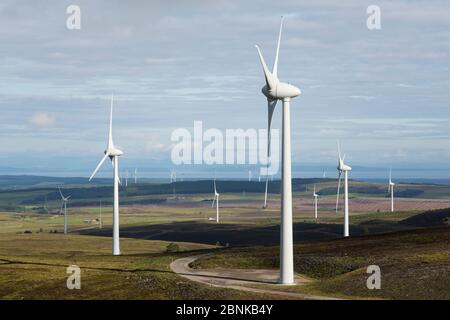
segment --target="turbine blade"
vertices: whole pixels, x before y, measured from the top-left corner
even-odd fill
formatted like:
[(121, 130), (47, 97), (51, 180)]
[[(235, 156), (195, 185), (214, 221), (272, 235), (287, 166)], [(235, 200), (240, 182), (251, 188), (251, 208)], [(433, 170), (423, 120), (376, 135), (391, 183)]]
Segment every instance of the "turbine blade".
[(90, 182), (92, 179), (96, 174), (104, 162), (107, 158), (108, 156), (109, 158), (109, 154), (108, 151), (99, 163), (96, 168), (92, 174), (89, 179)]
[(342, 177), (341, 172), (342, 174), (341, 170), (339, 173), (338, 184), (337, 192), (336, 205), (336, 212), (338, 211), (339, 199), (340, 188), (341, 180), (341, 175)]
[(270, 163), (271, 153), (271, 124), (275, 107), (276, 107), (277, 101), (278, 100), (275, 100), (267, 99), (268, 105), (268, 119), (267, 140), (267, 155), (266, 176), (265, 197), (264, 203), (264, 207), (268, 206), (267, 205), (267, 197), (268, 183), (269, 177), (268, 172)]
[(271, 133), (271, 124), (275, 107), (276, 107), (277, 101), (278, 100), (275, 100), (267, 99), (268, 105), (268, 132), (267, 130), (268, 136), (268, 146), (267, 150), (268, 158), (270, 155), (270, 150), (271, 136), (270, 131)]
[(265, 76), (266, 84), (271, 88), (273, 88), (275, 84), (275, 80), (274, 77), (269, 70), (262, 54), (258, 46), (255, 46), (258, 52), (263, 69), (264, 74)]
[(278, 62), (280, 46), (282, 32), (283, 22), (283, 15), (281, 18), (281, 21), (279, 33), (277, 47), (275, 59), (273, 67), (273, 71), (272, 72), (273, 76), (277, 78)]
[(109, 129), (108, 146), (108, 148), (112, 148), (114, 147), (112, 133), (112, 126), (113, 108), (113, 103), (114, 97), (112, 93), (111, 98), (110, 116)]
[(217, 196), (214, 196), (213, 201), (211, 207), (213, 208), (215, 203), (216, 197)]
[(267, 208), (267, 200), (268, 188), (268, 184), (269, 180), (268, 175), (266, 175), (266, 179), (265, 192), (264, 204), (264, 208)]
[(62, 193), (60, 188), (58, 188), (61, 198), (64, 199), (64, 197)]
[(341, 162), (341, 157), (340, 144), (339, 140), (337, 140), (338, 154), (339, 159)]
[[(111, 164), (114, 170), (115, 167), (113, 157), (111, 160)], [(119, 174), (118, 176), (118, 181), (119, 185), (122, 185), (121, 179)]]

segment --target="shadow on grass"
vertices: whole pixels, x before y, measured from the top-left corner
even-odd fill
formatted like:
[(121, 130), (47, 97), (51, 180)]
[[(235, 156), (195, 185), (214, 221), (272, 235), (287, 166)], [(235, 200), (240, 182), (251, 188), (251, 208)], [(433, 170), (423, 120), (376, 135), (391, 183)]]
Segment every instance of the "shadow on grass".
[[(227, 244), (231, 246), (251, 246), (256, 245), (267, 246), (278, 245), (280, 237), (279, 225), (261, 226), (253, 226), (234, 224), (223, 224), (196, 222), (178, 222), (162, 224), (153, 224), (140, 226), (122, 227), (120, 232), (121, 237), (128, 238), (182, 242), (190, 242), (208, 244), (214, 245), (218, 243), (223, 246)], [(296, 243), (307, 241), (334, 239), (342, 237), (343, 230), (343, 226), (339, 224), (305, 223), (295, 223), (293, 226), (294, 231), (293, 236)], [(102, 230), (94, 229), (80, 230), (79, 234), (85, 235), (106, 236), (110, 237), (112, 230), (103, 228)], [(364, 230), (358, 226), (351, 226), (351, 235), (358, 235), (362, 234)]]

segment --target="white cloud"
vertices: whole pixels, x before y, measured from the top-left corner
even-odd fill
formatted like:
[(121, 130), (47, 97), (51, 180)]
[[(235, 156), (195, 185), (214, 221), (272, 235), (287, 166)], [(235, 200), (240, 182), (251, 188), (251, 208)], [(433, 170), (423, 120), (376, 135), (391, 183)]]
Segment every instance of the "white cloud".
[(355, 99), (360, 99), (366, 101), (370, 101), (376, 98), (373, 96), (357, 95), (351, 95), (350, 98)]
[(29, 123), (35, 127), (42, 129), (48, 128), (53, 126), (56, 120), (54, 116), (47, 113), (42, 112), (38, 112), (33, 115), (29, 118)]

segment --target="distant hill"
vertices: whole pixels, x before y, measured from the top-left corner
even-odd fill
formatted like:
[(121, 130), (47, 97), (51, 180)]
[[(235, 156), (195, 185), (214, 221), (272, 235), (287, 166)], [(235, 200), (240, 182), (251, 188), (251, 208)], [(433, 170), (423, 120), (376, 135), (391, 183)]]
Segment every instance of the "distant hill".
[[(54, 177), (46, 176), (24, 175), (0, 175), (0, 189), (22, 189), (26, 188), (47, 187), (51, 187), (63, 185), (85, 185), (89, 183), (88, 178), (82, 177)], [(95, 184), (111, 184), (111, 179), (95, 179)]]
[(450, 208), (445, 209), (433, 210), (424, 212), (420, 214), (413, 216), (401, 221), (400, 224), (412, 226), (425, 227), (437, 226), (448, 225), (450, 221)]

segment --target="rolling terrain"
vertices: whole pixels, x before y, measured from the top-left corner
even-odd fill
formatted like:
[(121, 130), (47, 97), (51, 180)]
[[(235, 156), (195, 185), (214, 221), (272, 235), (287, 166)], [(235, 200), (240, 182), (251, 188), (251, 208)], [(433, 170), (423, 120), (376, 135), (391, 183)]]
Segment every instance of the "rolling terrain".
[[(190, 264), (193, 269), (212, 274), (247, 274), (264, 270), (273, 277), (278, 266), (279, 218), (279, 196), (274, 188), (269, 195), (269, 208), (262, 210), (262, 196), (259, 183), (218, 182), (221, 194), (220, 225), (208, 219), (216, 214), (211, 205), (211, 181), (177, 183), (160, 185), (156, 184), (135, 185), (121, 191), (121, 231), (122, 257), (111, 257), (111, 188), (107, 186), (75, 186), (65, 188), (65, 192), (74, 195), (68, 205), (69, 235), (62, 235), (63, 217), (59, 213), (60, 202), (57, 189), (32, 187), (0, 191), (0, 280), (0, 299), (287, 299), (295, 299), (316, 296), (333, 298), (380, 299), (450, 299), (448, 292), (450, 256), (450, 198), (445, 194), (449, 187), (436, 185), (403, 185), (398, 190), (420, 190), (421, 197), (396, 198), (396, 213), (388, 212), (389, 199), (385, 197), (384, 185), (353, 181), (350, 197), (350, 238), (342, 239), (342, 212), (334, 212), (335, 196), (326, 192), (335, 186), (335, 181), (301, 180), (294, 184), (294, 220), (295, 270), (299, 279), (307, 279), (301, 286), (281, 287), (267, 282), (238, 284), (245, 289), (208, 285), (180, 277), (169, 268), (176, 259), (202, 256)], [(371, 264), (379, 265), (382, 273), (382, 289), (373, 291), (366, 288), (366, 267)], [(80, 265), (82, 272), (82, 290), (74, 291), (66, 289), (67, 265)], [(319, 193), (319, 220), (314, 220), (311, 193), (311, 183), (315, 183)]]

